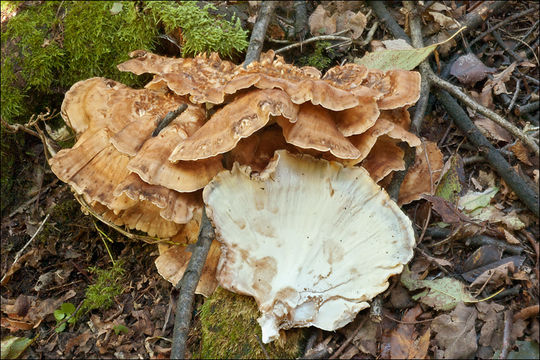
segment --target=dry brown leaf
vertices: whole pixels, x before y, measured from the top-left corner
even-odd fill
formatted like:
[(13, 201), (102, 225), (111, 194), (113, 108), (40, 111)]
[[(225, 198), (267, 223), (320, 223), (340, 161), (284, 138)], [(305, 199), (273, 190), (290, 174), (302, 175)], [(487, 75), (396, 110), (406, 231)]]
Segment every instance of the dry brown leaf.
[(473, 358), (478, 346), (477, 342), (475, 326), (475, 322), (477, 318), (477, 311), (474, 307), (470, 307), (461, 303), (449, 314), (439, 315), (432, 323), (432, 330), (436, 332), (435, 340), (438, 346), (443, 350), (444, 358), (448, 359), (469, 358)]
[(506, 239), (509, 244), (518, 245), (522, 244), (521, 243), (514, 235), (505, 229), (503, 229), (504, 234)]
[(483, 346), (490, 346), (495, 350), (499, 350), (502, 348), (503, 328), (504, 319), (503, 312), (505, 308), (504, 306), (491, 302), (480, 302), (475, 305), (478, 311), (478, 318), (484, 322), (484, 323), (480, 331), (479, 344)]
[(442, 218), (443, 222), (452, 224), (453, 223), (468, 222), (471, 220), (461, 212), (457, 207), (441, 197), (428, 195), (423, 195), (423, 199), (424, 198), (432, 203), (433, 210), (435, 210)]
[(439, 24), (442, 28), (451, 29), (457, 29), (459, 26), (454, 19), (435, 11), (430, 11), (429, 13), (433, 18), (435, 22)]
[(483, 92), (492, 89), (494, 94), (497, 95), (504, 93), (509, 94), (506, 88), (505, 83), (509, 80), (511, 75), (515, 68), (516, 64), (514, 61), (508, 68), (497, 74), (493, 75), (493, 80), (487, 80), (482, 91)]
[(518, 140), (514, 145), (510, 146), (510, 150), (514, 153), (519, 160), (525, 164), (531, 166), (533, 166), (529, 153), (529, 152), (522, 142)]
[(323, 34), (331, 34), (336, 32), (337, 14), (330, 16), (329, 12), (322, 6), (324, 5), (319, 5), (311, 15), (310, 14), (309, 21), (310, 31), (313, 36), (317, 36)]
[(477, 82), (482, 80), (486, 78), (489, 73), (494, 73), (497, 69), (485, 66), (483, 62), (478, 59), (474, 54), (470, 53), (471, 54), (462, 55), (453, 63), (450, 71), (451, 75), (456, 76), (461, 83), (466, 84), (473, 85)]
[(489, 119), (483, 117), (479, 119), (474, 121), (474, 124), (478, 127), (481, 132), (489, 138), (499, 141), (510, 142), (512, 141), (512, 137), (510, 133), (499, 125)]
[(500, 286), (506, 283), (511, 283), (511, 280), (509, 278), (509, 272), (513, 273), (515, 268), (513, 262), (509, 261), (494, 268), (487, 270), (477, 277), (474, 281), (470, 286), (472, 287), (479, 286), (483, 286), (487, 283), (489, 283), (496, 287)]
[(399, 323), (395, 329), (391, 332), (390, 339), (390, 358), (395, 359), (413, 359), (417, 358), (422, 359), (426, 357), (429, 344), (429, 340), (430, 334), (429, 329), (421, 336), (418, 335), (413, 324), (407, 324), (415, 321), (418, 316), (423, 313), (423, 312), (419, 304), (417, 306), (406, 311), (402, 318), (403, 323)]

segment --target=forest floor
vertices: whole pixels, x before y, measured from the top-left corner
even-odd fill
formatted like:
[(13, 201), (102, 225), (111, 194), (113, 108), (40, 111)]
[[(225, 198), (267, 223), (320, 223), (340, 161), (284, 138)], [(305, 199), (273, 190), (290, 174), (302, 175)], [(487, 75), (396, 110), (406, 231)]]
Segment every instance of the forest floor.
[[(392, 278), (388, 289), (378, 299), (378, 308), (361, 312), (354, 322), (333, 333), (313, 328), (306, 329), (300, 356), (311, 358), (456, 358), (460, 357), (497, 358), (502, 354), (509, 358), (538, 358), (539, 320), (539, 220), (519, 199), (511, 187), (459, 129), (436, 99), (432, 88), (428, 109), (419, 133), (422, 138), (437, 143), (443, 153), (450, 185), (457, 201), (476, 202), (474, 208), (456, 215), (435, 200), (419, 200), (402, 207), (422, 237), (406, 273)], [(131, 240), (82, 213), (68, 186), (57, 179), (49, 168), (41, 142), (28, 134), (24, 152), (17, 154), (13, 174), (15, 200), (1, 212), (1, 305), (2, 355), (29, 358), (169, 358), (178, 291), (156, 271), (154, 260), (159, 254), (155, 245)], [(539, 66), (539, 23), (537, 2), (510, 1), (508, 5), (486, 16), (483, 24), (443, 45), (431, 63), (448, 81), (463, 88), (468, 96), (538, 139)], [(321, 16), (307, 20), (304, 38), (310, 38), (317, 29), (339, 24), (341, 15), (362, 13), (365, 21), (350, 31), (364, 32), (353, 44), (342, 39), (326, 40), (324, 46), (294, 46), (280, 54), (289, 62), (329, 67), (351, 61), (376, 48), (392, 48), (395, 37), (379, 20), (370, 6), (362, 2), (351, 5), (331, 1), (321, 11)], [(529, 187), (538, 191), (539, 157), (512, 134), (478, 112), (466, 109), (474, 123)], [(454, 19), (464, 19), (490, 4), (486, 2), (426, 1), (420, 6), (425, 40), (440, 42), (456, 29)], [(269, 28), (265, 48), (277, 50), (299, 41), (286, 33), (295, 23), (294, 5), (280, 2)], [(197, 294), (189, 346), (190, 354), (199, 354), (201, 338), (200, 308), (206, 299)], [(401, 3), (386, 3), (392, 17), (403, 27), (410, 21)], [(477, 57), (454, 66), (449, 70), (456, 57), (471, 52)], [(257, 10), (251, 9), (244, 14), (253, 21)], [(314, 12), (317, 4), (309, 4), (308, 16)], [(372, 28), (368, 43), (359, 46)], [(82, 307), (86, 309), (76, 316), (69, 316)], [(451, 225), (445, 229), (436, 226), (443, 222)], [(471, 221), (477, 225), (472, 233), (469, 226)], [(512, 15), (524, 14), (507, 22)]]

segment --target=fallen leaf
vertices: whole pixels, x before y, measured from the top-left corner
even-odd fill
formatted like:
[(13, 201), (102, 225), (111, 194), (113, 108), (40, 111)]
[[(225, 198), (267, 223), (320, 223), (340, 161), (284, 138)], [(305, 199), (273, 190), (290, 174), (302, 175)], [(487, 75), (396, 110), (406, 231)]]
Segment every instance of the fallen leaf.
[(429, 343), (429, 328), (423, 335), (419, 337), (413, 324), (407, 324), (415, 321), (418, 316), (424, 312), (418, 304), (417, 306), (406, 311), (401, 320), (404, 323), (399, 323), (393, 331), (390, 334), (389, 346), (391, 359), (413, 359), (417, 358), (422, 359), (426, 357)]
[(364, 57), (355, 59), (354, 63), (361, 65), (364, 65), (369, 68), (379, 69), (384, 71), (396, 69), (411, 70), (417, 66), (439, 46), (449, 41), (461, 31), (461, 29), (449, 38), (442, 42), (436, 43), (422, 48), (407, 50), (385, 50), (369, 53), (367, 53)]
[(472, 283), (481, 275), (487, 271), (512, 261), (514, 268), (519, 268), (523, 263), (526, 257), (515, 255), (517, 256), (506, 257), (502, 259), (478, 267), (463, 273), (461, 276), (467, 281)]
[(482, 192), (478, 192), (470, 191), (464, 195), (460, 197), (457, 205), (458, 209), (462, 210), (466, 212), (470, 213), (476, 209), (483, 208), (489, 205), (492, 199), (497, 193), (500, 190), (496, 187), (491, 187)]
[(322, 5), (318, 5), (314, 12), (310, 15), (309, 20), (310, 31), (312, 35), (317, 36), (323, 34), (332, 34), (336, 32), (337, 13), (331, 16), (329, 12)]
[(515, 264), (511, 261), (505, 263), (491, 269), (486, 270), (475, 279), (471, 285), (471, 287), (479, 286), (483, 286), (487, 283), (490, 283), (497, 287), (506, 283), (511, 283), (509, 277), (509, 273), (513, 273), (515, 269), (514, 265)]
[(467, 222), (471, 220), (459, 210), (456, 206), (452, 204), (448, 201), (438, 196), (423, 195), (422, 197), (431, 202), (433, 210), (437, 212), (445, 223), (454, 224), (462, 222)]
[(1, 340), (1, 359), (17, 359), (31, 344), (35, 340), (24, 337), (8, 336)]
[(506, 239), (509, 244), (518, 245), (522, 244), (521, 243), (515, 236), (505, 229), (503, 229), (504, 234)]
[(81, 334), (70, 339), (66, 344), (64, 352), (69, 354), (71, 350), (75, 347), (81, 347), (82, 352), (85, 353), (90, 349), (86, 347), (86, 345), (88, 341), (92, 336), (91, 330), (87, 330)]
[(394, 39), (390, 40), (383, 40), (382, 43), (387, 50), (409, 50), (414, 49), (408, 42), (402, 39)]
[(526, 165), (533, 166), (531, 162), (531, 157), (530, 157), (528, 149), (523, 145), (521, 141), (518, 140), (514, 145), (510, 146), (510, 150), (515, 154), (518, 159)]
[(350, 10), (346, 10), (346, 11), (338, 15), (336, 23), (336, 31), (339, 32), (348, 29), (352, 31), (350, 37), (354, 40), (358, 39), (362, 34), (366, 26), (367, 22), (366, 16), (359, 11), (356, 13)]
[(473, 307), (469, 307), (460, 302), (453, 311), (449, 314), (440, 315), (433, 320), (431, 329), (436, 332), (435, 340), (438, 345), (444, 352), (444, 358), (449, 359), (473, 358), (478, 346), (476, 336), (475, 323), (477, 316), (477, 310)]
[[(508, 355), (507, 359), (538, 359), (540, 356), (539, 346), (538, 342), (534, 341), (516, 341), (516, 346), (518, 347), (518, 351), (511, 351)], [(495, 353), (493, 358), (496, 359), (500, 358), (500, 351)]]
[(503, 94), (501, 93), (509, 94), (506, 88), (505, 83), (509, 80), (511, 75), (515, 68), (516, 64), (515, 61), (507, 68), (501, 72), (493, 75), (493, 79), (487, 80), (482, 91), (483, 92), (489, 90), (487, 89), (491, 89), (495, 95)]
[(450, 71), (451, 75), (456, 76), (460, 82), (464, 84), (473, 85), (477, 82), (485, 79), (487, 75), (496, 71), (495, 68), (488, 67), (473, 54), (471, 53), (464, 55), (460, 56), (452, 65)]
[(423, 288), (427, 288), (426, 290), (413, 296), (413, 300), (418, 300), (425, 304), (430, 306), (437, 310), (450, 310), (456, 307), (458, 303), (467, 302), (478, 302), (465, 288), (464, 284), (455, 279), (446, 277), (441, 279), (431, 280), (423, 280), (415, 279), (413, 274), (406, 266), (401, 275), (401, 283), (411, 291)]
[(442, 170), (443, 174), (436, 189), (435, 195), (440, 197), (454, 204), (456, 204), (460, 194), (462, 193), (465, 185), (465, 177), (463, 160), (459, 154), (453, 154), (446, 162)]
[(484, 117), (481, 117), (474, 121), (474, 123), (485, 136), (492, 139), (499, 141), (510, 142), (512, 141), (512, 137), (510, 133), (499, 125), (491, 120)]
[(489, 346), (494, 350), (500, 350), (502, 347), (504, 320), (504, 316), (503, 312), (505, 308), (504, 306), (491, 302), (477, 302), (476, 307), (478, 311), (478, 318), (484, 322), (480, 331), (479, 344), (483, 346)]
[(456, 29), (460, 26), (456, 23), (456, 21), (449, 17), (438, 12), (434, 11), (430, 11), (429, 14), (433, 17), (434, 21), (440, 25), (442, 27), (448, 29)]

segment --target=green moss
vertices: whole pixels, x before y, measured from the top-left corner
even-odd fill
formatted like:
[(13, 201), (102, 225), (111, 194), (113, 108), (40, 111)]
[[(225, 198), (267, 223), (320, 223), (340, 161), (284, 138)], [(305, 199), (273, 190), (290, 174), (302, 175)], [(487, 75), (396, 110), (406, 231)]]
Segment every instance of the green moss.
[(166, 31), (170, 32), (177, 28), (181, 28), (183, 37), (182, 52), (182, 56), (189, 56), (205, 52), (217, 52), (226, 57), (232, 56), (236, 52), (241, 52), (248, 47), (247, 32), (242, 29), (238, 18), (233, 22), (228, 21), (211, 16), (208, 12), (209, 9), (216, 9), (211, 3), (200, 9), (194, 1), (185, 1), (178, 5), (174, 3), (166, 1), (150, 1), (146, 3), (146, 8), (150, 10), (156, 21), (160, 21), (164, 26)]
[(22, 2), (2, 2), (3, 8), (19, 8), (17, 14), (9, 19), (2, 27), (1, 42), (2, 46), (1, 77), (1, 117), (9, 123), (26, 123), (32, 113), (41, 113), (44, 108), (58, 109), (64, 92), (77, 81), (96, 76), (101, 76), (122, 82), (130, 86), (141, 86), (144, 79), (127, 72), (117, 70), (116, 65), (128, 59), (129, 52), (138, 49), (155, 51), (161, 25), (168, 31), (181, 28), (184, 40), (181, 52), (185, 55), (215, 51), (226, 57), (242, 51), (247, 47), (247, 32), (241, 29), (239, 20), (230, 22), (209, 15), (210, 4), (201, 10), (194, 2), (141, 2), (121, 1), (115, 2), (47, 1), (23, 6)]
[(117, 260), (110, 269), (100, 269), (95, 267), (91, 267), (87, 270), (96, 277), (94, 284), (87, 286), (86, 295), (80, 313), (81, 315), (87, 312), (98, 309), (105, 310), (114, 304), (114, 297), (123, 293), (124, 289), (122, 282), (125, 273), (125, 269), (123, 267), (123, 261)]
[[(199, 354), (195, 354), (203, 358), (266, 358), (257, 337), (261, 338), (261, 329), (256, 319), (260, 316), (256, 303), (252, 297), (234, 294), (219, 287), (212, 296), (206, 300), (201, 309), (200, 315), (202, 330), (201, 349)], [(281, 333), (282, 338), (264, 346), (270, 358), (295, 358), (299, 356), (304, 338), (304, 329), (292, 329)]]
[(303, 66), (312, 66), (322, 71), (326, 69), (332, 62), (332, 59), (327, 56), (333, 54), (332, 50), (324, 50), (332, 44), (326, 41), (318, 41), (315, 46), (313, 53), (311, 55), (305, 56), (299, 59), (299, 64)]

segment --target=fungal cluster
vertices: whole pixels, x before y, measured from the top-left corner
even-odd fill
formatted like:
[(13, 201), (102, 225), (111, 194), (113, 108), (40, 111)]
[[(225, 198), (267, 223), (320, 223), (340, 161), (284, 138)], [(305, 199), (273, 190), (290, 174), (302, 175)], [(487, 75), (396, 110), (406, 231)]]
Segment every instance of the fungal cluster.
[[(73, 148), (60, 151), (49, 161), (53, 172), (83, 198), (90, 207), (107, 221), (179, 243), (193, 240), (198, 219), (204, 205), (216, 229), (217, 240), (207, 264), (207, 277), (198, 291), (208, 296), (218, 283), (227, 289), (255, 297), (262, 313), (260, 320), (265, 342), (276, 339), (279, 329), (313, 325), (328, 330), (334, 330), (353, 320), (358, 311), (368, 306), (368, 301), (387, 287), (388, 277), (399, 272), (412, 255), (414, 236), (410, 222), (381, 187), (390, 182), (394, 172), (405, 168), (400, 141), (416, 148), (417, 158), (400, 189), (398, 204), (408, 203), (431, 191), (430, 182), (416, 180), (429, 174), (435, 182), (442, 167), (442, 155), (434, 143), (424, 142), (411, 132), (408, 108), (419, 99), (420, 75), (416, 72), (399, 70), (381, 71), (354, 64), (336, 66), (323, 75), (316, 68), (292, 66), (271, 51), (261, 55), (261, 60), (244, 67), (222, 60), (215, 54), (190, 58), (169, 58), (139, 50), (130, 54), (132, 58), (117, 67), (122, 71), (153, 74), (153, 79), (142, 89), (133, 89), (112, 80), (93, 78), (76, 83), (66, 94), (61, 115), (77, 134), (77, 142)], [(163, 245), (157, 262), (158, 270), (170, 281), (178, 280), (189, 258), (187, 251)]]

